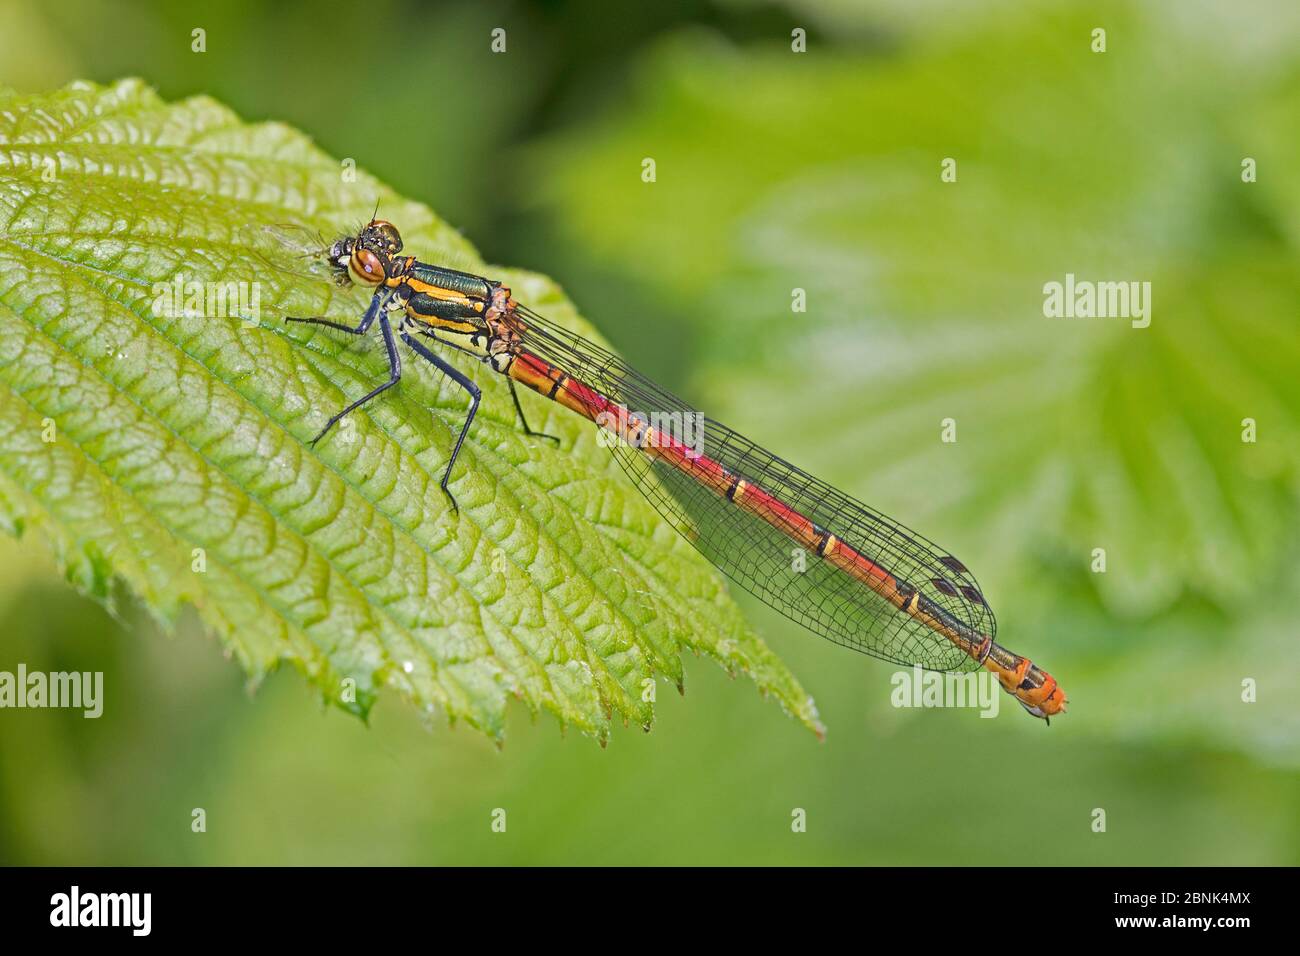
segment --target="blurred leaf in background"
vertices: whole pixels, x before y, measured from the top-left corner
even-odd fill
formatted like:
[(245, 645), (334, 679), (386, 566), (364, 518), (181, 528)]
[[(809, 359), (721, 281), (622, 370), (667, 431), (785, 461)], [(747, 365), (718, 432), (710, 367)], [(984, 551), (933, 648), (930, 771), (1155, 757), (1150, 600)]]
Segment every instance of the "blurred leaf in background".
[[(25, 862), (1022, 863), (1145, 864), (1300, 863), (1296, 634), (1295, 317), (1300, 9), (1287, 2), (966, 3), (955, 0), (446, 5), (420, 20), (415, 4), (385, 4), (412, 50), (372, 69), (374, 42), (345, 29), (352, 7), (248, 4), (209, 11), (85, 2), (50, 7), (17, 0), (29, 56), (0, 30), (0, 82), (26, 89), (140, 73), (169, 97), (211, 92), (246, 116), (284, 119), (450, 217), (489, 257), (551, 274), (635, 364), (746, 434), (950, 547), (977, 571), (1009, 644), (1047, 665), (1071, 691), (1071, 714), (1046, 729), (1009, 708), (995, 721), (964, 711), (897, 711), (888, 704), (890, 669), (821, 642), (755, 605), (752, 619), (815, 695), (832, 733), (823, 746), (709, 667), (689, 667), (690, 694), (661, 702), (655, 734), (617, 734), (608, 752), (574, 744), (514, 713), (504, 756), (464, 732), (428, 736), (411, 713), (381, 700), (368, 731), (339, 714), (314, 715), (296, 679), (274, 678), (252, 700), (201, 641), (160, 639), (147, 623), (115, 624), (91, 605), (62, 640), (75, 661), (107, 642), (120, 666), (153, 668), (132, 684), (132, 706), (58, 731), (82, 743), (46, 748), (49, 727), (0, 719), (0, 859)], [(1041, 287), (1071, 271), (1082, 278), (1149, 279), (1154, 287), (1151, 328), (1044, 319)], [(33, 662), (51, 638), (24, 609), (60, 599), (12, 543), (0, 539), (0, 630)], [(210, 26), (208, 62), (188, 53), (190, 28)], [(509, 29), (511, 54), (487, 59), (487, 32)], [(394, 96), (408, 107), (398, 133), (383, 121)], [(209, 808), (209, 833), (191, 834), (190, 809)], [(958, 419), (958, 443), (939, 444), (940, 418)], [(1260, 421), (1258, 444), (1239, 443), (1244, 416)], [(1242, 678), (1259, 680), (1259, 704), (1240, 703)], [(789, 52), (793, 27), (808, 29), (808, 54)], [(1089, 572), (1092, 548), (1108, 548), (1107, 574)], [(1240, 182), (1242, 157), (1259, 160), (1259, 182)], [(791, 288), (808, 290), (809, 312), (790, 312)], [(793, 807), (808, 810), (808, 833), (789, 832)], [(488, 830), (495, 807), (509, 812), (508, 835)], [(940, 161), (957, 158), (958, 182), (940, 183)], [(1096, 26), (1108, 28), (1108, 53), (1088, 49)], [(1095, 807), (1108, 810), (1109, 833), (1090, 832)], [(640, 181), (644, 157), (657, 159), (657, 183)]]

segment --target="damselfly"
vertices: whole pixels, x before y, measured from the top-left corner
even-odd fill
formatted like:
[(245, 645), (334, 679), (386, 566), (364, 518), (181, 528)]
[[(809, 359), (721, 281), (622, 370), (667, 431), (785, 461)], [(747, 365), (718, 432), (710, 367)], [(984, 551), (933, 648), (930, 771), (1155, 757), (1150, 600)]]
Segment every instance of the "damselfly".
[[(402, 256), (401, 234), (390, 222), (376, 220), (316, 251), (319, 264), (340, 284), (374, 289), (368, 308), (355, 327), (322, 317), (286, 318), (362, 335), (377, 323), (389, 362), (389, 378), (330, 418), (313, 442), (319, 441), (339, 420), (399, 382), (402, 367), (394, 332), (414, 353), (438, 368), (469, 395), (469, 408), (440, 481), (453, 509), (457, 508), (447, 483), (480, 402), (479, 386), (429, 347), (429, 342), (467, 352), (506, 378), (523, 429), (532, 435), (515, 389), (517, 382), (592, 421), (616, 439), (609, 444), (631, 479), (677, 531), (733, 580), (788, 617), (832, 641), (889, 662), (946, 671), (988, 668), (1031, 715), (1046, 719), (1066, 709), (1067, 697), (1050, 674), (995, 642), (996, 621), (976, 581), (961, 561), (921, 536), (707, 418), (628, 366), (617, 356), (517, 303), (502, 283)], [(792, 560), (792, 551), (807, 556), (804, 563)]]

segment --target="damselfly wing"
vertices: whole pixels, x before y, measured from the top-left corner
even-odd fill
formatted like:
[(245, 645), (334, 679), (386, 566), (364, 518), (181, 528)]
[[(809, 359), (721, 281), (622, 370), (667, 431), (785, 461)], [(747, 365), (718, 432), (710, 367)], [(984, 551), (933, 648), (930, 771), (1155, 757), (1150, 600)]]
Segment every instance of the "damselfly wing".
[[(734, 581), (791, 619), (842, 645), (893, 663), (949, 671), (971, 670), (981, 665), (970, 654), (914, 615), (900, 612), (899, 602), (915, 599), (936, 619), (976, 642), (996, 634), (996, 622), (976, 579), (959, 560), (913, 531), (812, 476), (696, 410), (630, 367), (620, 357), (520, 306), (522, 347), (623, 407), (652, 430), (649, 439), (642, 428), (639, 448), (620, 440), (609, 444), (630, 478), (671, 525)], [(879, 587), (868, 586), (830, 558), (851, 549), (881, 571)], [(684, 454), (657, 454), (643, 446), (650, 441), (686, 449)], [(764, 494), (775, 500), (741, 508), (746, 495)], [(721, 495), (713, 488), (714, 466), (721, 466), (725, 492)]]

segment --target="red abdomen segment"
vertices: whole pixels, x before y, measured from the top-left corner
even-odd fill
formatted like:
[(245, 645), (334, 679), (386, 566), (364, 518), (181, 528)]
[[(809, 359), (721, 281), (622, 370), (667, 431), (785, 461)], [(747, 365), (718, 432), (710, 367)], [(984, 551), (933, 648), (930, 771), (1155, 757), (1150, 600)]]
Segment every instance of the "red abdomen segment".
[(1034, 716), (1047, 718), (1064, 710), (1068, 698), (1048, 673), (967, 627), (883, 568), (760, 487), (727, 470), (723, 465), (686, 447), (679, 440), (632, 416), (627, 408), (533, 354), (525, 351), (518, 352), (506, 372), (515, 380), (597, 424), (630, 445), (690, 476), (692, 480), (773, 526), (806, 550), (814, 553), (871, 589), (895, 607), (940, 635), (997, 676), (1002, 686)]

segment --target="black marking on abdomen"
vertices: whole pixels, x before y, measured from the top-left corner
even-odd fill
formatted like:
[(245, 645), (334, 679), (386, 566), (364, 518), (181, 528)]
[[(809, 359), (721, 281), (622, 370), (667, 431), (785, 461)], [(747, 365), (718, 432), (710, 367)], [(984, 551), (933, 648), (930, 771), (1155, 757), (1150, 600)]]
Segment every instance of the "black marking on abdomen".
[(919, 592), (904, 582), (896, 582), (896, 589), (902, 600), (901, 608), (909, 613), (916, 611), (919, 601)]
[(738, 475), (733, 475), (731, 484), (728, 488), (726, 495), (729, 501), (734, 502), (740, 486), (743, 482), (742, 478)]

